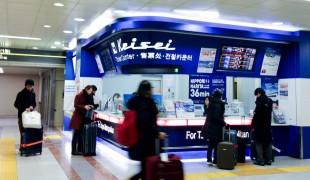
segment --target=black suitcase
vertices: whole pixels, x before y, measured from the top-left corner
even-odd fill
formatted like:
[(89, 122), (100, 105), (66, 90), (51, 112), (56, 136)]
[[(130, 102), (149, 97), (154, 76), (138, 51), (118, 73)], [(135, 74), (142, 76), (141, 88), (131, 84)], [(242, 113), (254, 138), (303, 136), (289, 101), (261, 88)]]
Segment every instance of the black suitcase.
[(83, 128), (82, 137), (82, 151), (83, 155), (88, 156), (95, 156), (96, 154), (96, 144), (97, 128), (97, 124), (95, 123), (91, 123), (89, 124), (85, 124)]
[(42, 151), (43, 135), (43, 128), (39, 129), (29, 128), (24, 128), (21, 139), (20, 150), (20, 154), (21, 156), (26, 155), (26, 156), (30, 155), (34, 155), (39, 153), (41, 156)]
[[(236, 133), (235, 131), (230, 131), (230, 128), (228, 131), (229, 141), (225, 141), (219, 143), (217, 149), (217, 167), (220, 169), (234, 170), (236, 163), (236, 157), (237, 151), (236, 147), (237, 141), (236, 137), (232, 137), (231, 136), (233, 133), (233, 136), (237, 134)], [(224, 140), (225, 140), (226, 133), (224, 129)], [(231, 142), (232, 141), (234, 142)]]

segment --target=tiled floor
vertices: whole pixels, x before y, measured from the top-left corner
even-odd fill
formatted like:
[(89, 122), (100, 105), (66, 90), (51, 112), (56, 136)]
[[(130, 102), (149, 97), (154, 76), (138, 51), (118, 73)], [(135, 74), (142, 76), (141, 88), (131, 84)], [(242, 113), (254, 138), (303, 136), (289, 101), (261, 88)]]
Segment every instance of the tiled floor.
[[(91, 179), (110, 180), (119, 179), (123, 180), (127, 179), (132, 175), (139, 171), (139, 163), (128, 159), (125, 152), (117, 150), (114, 146), (106, 142), (102, 141), (97, 141), (97, 156), (88, 157), (78, 156), (71, 156), (71, 132), (50, 128), (44, 129), (44, 142), (42, 155), (31, 156), (27, 157), (21, 157), (18, 150), (19, 146), (19, 134), (16, 118), (0, 118), (0, 179), (9, 180), (19, 179), (22, 180), (50, 180), (81, 179), (89, 180)], [(260, 167), (253, 165), (251, 161), (247, 159), (247, 163), (239, 163), (233, 171), (223, 170), (211, 166), (207, 166), (205, 158), (190, 159), (182, 158), (186, 180), (224, 179), (237, 179), (245, 180), (249, 179), (254, 180), (258, 179), (269, 180), (281, 179), (281, 180), (298, 178), (298, 180), (309, 179), (310, 175), (310, 160), (303, 160), (287, 157), (276, 157), (276, 160), (272, 166), (268, 166)], [(185, 158), (187, 154), (178, 154)], [(204, 157), (204, 154), (201, 154), (196, 157)], [(195, 154), (200, 152), (191, 152)]]

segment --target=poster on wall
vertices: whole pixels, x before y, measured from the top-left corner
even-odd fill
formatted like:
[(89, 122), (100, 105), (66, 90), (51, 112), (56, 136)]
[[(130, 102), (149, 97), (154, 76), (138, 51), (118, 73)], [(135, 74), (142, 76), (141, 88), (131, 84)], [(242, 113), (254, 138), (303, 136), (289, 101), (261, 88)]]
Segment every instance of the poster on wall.
[(273, 100), (273, 102), (277, 104), (278, 106), (278, 78), (274, 77), (264, 77), (262, 78), (261, 79), (261, 85), (262, 89), (264, 89), (266, 93), (267, 96)]
[(212, 48), (201, 48), (200, 53), (198, 64), (197, 71), (197, 73), (211, 73), (213, 72), (214, 64), (216, 53), (216, 49)]
[(276, 76), (277, 74), (278, 69), (281, 57), (281, 50), (277, 49), (269, 48), (267, 48), (265, 53), (264, 56), (263, 63), (260, 74), (261, 75)]
[(283, 97), (288, 97), (288, 83), (280, 83), (280, 96)]
[(220, 76), (202, 75), (190, 75), (189, 78), (189, 99), (191, 99), (194, 103), (195, 104), (204, 104), (204, 100), (206, 96), (212, 96), (213, 92), (217, 90), (220, 90), (223, 94), (223, 95), (222, 99), (226, 99), (226, 77), (224, 76)]

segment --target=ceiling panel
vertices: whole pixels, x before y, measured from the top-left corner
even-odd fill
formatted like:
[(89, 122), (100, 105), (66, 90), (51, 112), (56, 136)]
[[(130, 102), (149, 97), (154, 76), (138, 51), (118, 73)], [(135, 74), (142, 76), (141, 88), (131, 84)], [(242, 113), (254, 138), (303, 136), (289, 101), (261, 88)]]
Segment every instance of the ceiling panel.
[(195, 0), (187, 2), (182, 5), (178, 7), (178, 9), (193, 10), (203, 10), (208, 9), (217, 5), (217, 3), (216, 2), (196, 1), (197, 0), (194, 1)]

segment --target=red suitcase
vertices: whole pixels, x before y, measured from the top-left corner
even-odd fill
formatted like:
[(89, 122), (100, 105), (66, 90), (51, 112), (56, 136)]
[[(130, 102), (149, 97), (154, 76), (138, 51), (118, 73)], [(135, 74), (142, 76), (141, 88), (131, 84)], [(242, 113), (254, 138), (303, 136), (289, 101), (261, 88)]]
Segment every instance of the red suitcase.
[(168, 162), (161, 161), (160, 155), (148, 157), (146, 159), (146, 180), (184, 180), (183, 168), (182, 163), (179, 156), (173, 154), (169, 154), (168, 157)]

